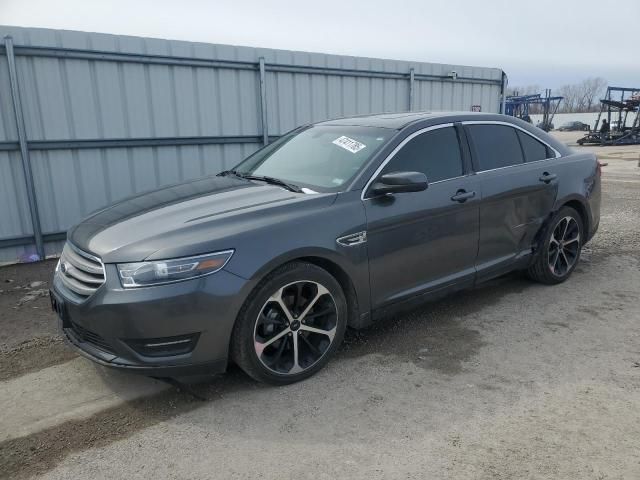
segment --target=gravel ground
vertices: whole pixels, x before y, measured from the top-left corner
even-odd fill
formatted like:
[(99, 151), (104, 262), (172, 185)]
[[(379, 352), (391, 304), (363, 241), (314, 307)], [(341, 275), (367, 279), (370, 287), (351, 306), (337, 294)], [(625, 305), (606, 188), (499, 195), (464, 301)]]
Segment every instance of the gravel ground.
[(49, 279), (51, 263), (0, 269), (0, 344), (0, 433), (0, 477), (61, 479), (168, 478), (324, 478), (635, 479), (640, 478), (640, 202), (640, 171), (635, 150), (596, 150), (605, 166), (602, 224), (596, 238), (586, 247), (580, 264), (569, 281), (557, 287), (541, 286), (514, 274), (391, 319), (371, 329), (349, 334), (337, 358), (313, 379), (279, 389), (255, 384), (236, 369), (186, 391), (106, 371), (70, 354), (65, 357), (43, 297), (17, 305), (25, 295), (6, 288), (5, 278), (13, 278), (16, 286)]

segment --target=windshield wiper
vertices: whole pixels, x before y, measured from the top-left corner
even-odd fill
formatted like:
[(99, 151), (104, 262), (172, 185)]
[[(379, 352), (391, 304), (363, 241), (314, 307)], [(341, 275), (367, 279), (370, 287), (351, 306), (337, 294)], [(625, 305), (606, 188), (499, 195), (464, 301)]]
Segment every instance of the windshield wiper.
[(294, 184), (286, 182), (277, 178), (266, 176), (260, 176), (252, 175), (248, 173), (244, 173), (233, 170), (226, 170), (217, 174), (216, 176), (228, 176), (232, 175), (238, 177), (249, 180), (256, 180), (275, 185), (281, 186), (291, 191), (298, 193), (303, 193), (302, 189), (298, 186)]
[(216, 176), (227, 176), (231, 175), (241, 177), (243, 176), (240, 174), (235, 170), (226, 170), (218, 173)]
[(258, 176), (244, 173), (232, 172), (236, 175), (249, 180), (253, 180), (262, 181), (266, 183), (280, 186), (297, 193), (303, 193), (302, 189), (298, 186), (294, 184), (287, 182), (277, 178), (266, 176)]

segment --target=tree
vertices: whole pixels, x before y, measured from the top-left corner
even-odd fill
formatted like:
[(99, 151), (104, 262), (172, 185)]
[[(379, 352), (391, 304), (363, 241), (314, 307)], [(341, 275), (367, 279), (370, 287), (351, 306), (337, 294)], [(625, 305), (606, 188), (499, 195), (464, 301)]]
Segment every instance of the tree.
[(560, 109), (563, 112), (576, 112), (579, 101), (579, 95), (577, 85), (573, 84), (567, 84), (560, 87), (558, 91), (558, 95), (563, 97)]
[(581, 85), (583, 90), (585, 111), (593, 111), (597, 110), (599, 99), (603, 97), (608, 82), (603, 77), (592, 77), (584, 80)]
[[(603, 77), (589, 77), (581, 82), (574, 84), (567, 84), (560, 87), (554, 94), (564, 97), (561, 103), (558, 111), (565, 113), (573, 113), (598, 111), (599, 107), (599, 100), (603, 97), (608, 82)], [(517, 95), (521, 96), (539, 93), (544, 96), (543, 89), (538, 85), (530, 85), (519, 87), (516, 86), (507, 88), (507, 95)], [(540, 113), (540, 106), (532, 105), (530, 109), (530, 113)]]
[(599, 103), (599, 99), (604, 95), (604, 91), (607, 85), (606, 80), (600, 77), (590, 77), (577, 84), (572, 84), (564, 85), (558, 90), (557, 94), (564, 97), (560, 110), (563, 112), (575, 113), (576, 112), (589, 112), (598, 110)]

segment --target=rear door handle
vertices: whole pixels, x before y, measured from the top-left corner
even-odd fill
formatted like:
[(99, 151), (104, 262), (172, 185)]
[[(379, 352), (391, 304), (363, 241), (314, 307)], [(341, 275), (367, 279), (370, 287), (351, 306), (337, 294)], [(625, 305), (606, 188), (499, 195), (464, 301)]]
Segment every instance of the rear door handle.
[(557, 178), (557, 174), (549, 174), (548, 172), (544, 172), (539, 178), (539, 181), (546, 183), (549, 183)]
[(452, 201), (456, 201), (462, 203), (466, 202), (467, 200), (472, 198), (475, 197), (475, 191), (467, 192), (464, 190), (458, 190), (455, 195), (454, 194), (451, 198)]

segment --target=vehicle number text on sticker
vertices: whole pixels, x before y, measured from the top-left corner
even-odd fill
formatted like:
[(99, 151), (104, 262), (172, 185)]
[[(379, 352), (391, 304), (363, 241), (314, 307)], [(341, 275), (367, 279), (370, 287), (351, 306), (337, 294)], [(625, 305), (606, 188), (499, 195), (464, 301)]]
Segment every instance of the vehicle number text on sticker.
[(345, 136), (341, 136), (333, 141), (332, 143), (345, 149), (352, 153), (356, 153), (366, 147), (366, 145), (355, 140)]

